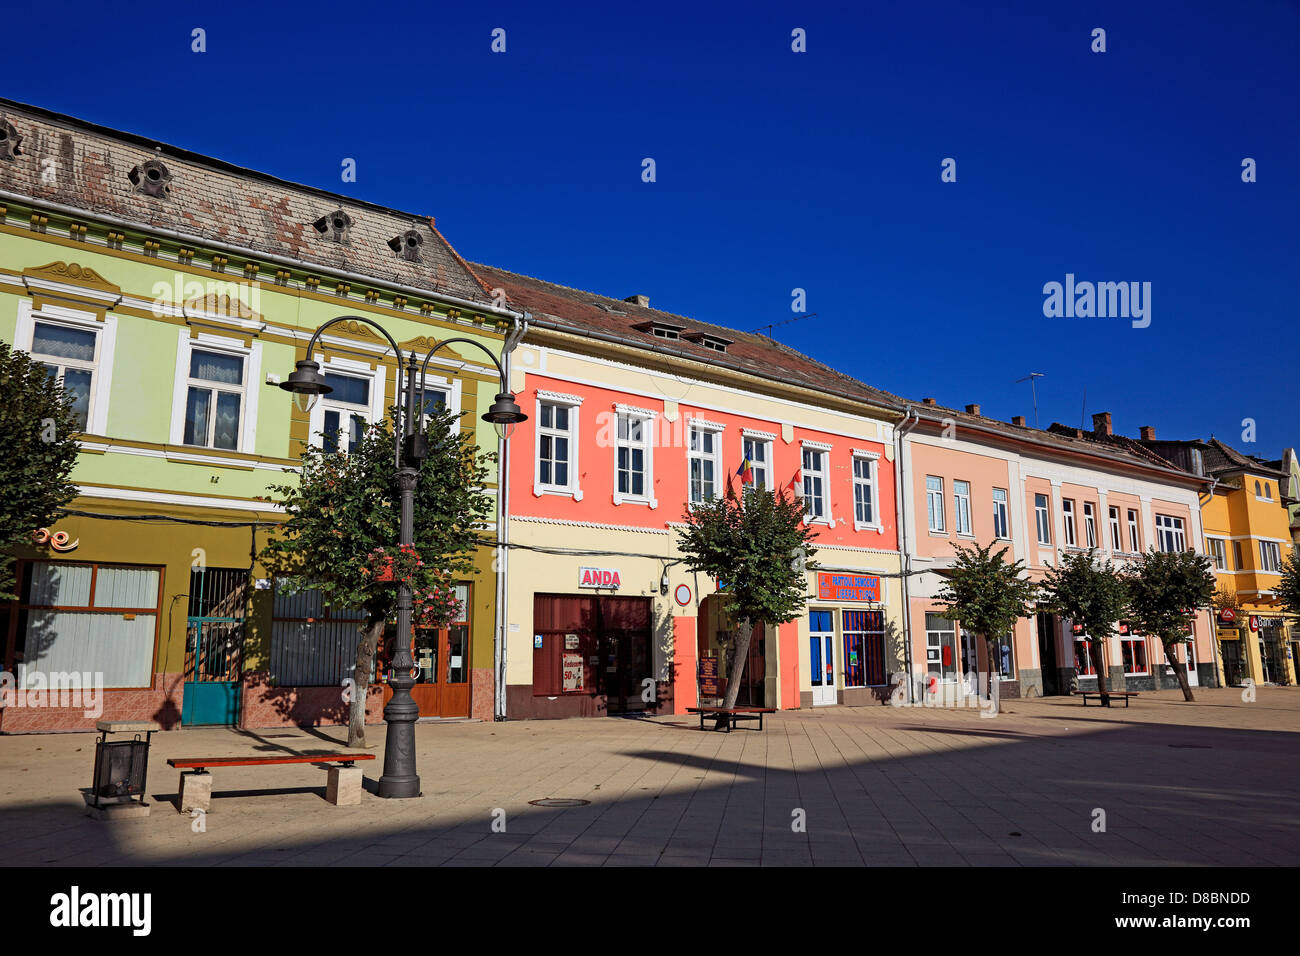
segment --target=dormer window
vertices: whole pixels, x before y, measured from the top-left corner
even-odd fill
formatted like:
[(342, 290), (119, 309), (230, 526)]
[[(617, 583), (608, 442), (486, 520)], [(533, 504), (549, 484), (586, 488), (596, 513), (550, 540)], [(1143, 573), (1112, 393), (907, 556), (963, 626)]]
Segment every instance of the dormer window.
[(23, 153), (19, 146), (22, 137), (14, 125), (6, 117), (0, 117), (0, 159), (13, 160)]
[(338, 209), (321, 217), (313, 223), (314, 228), (324, 237), (340, 243), (347, 242), (349, 230), (352, 223), (351, 217), (342, 209)]
[(633, 326), (634, 329), (644, 332), (661, 339), (677, 341), (684, 337), (685, 327), (662, 321), (654, 320), (647, 322), (643, 322)]
[(678, 330), (665, 327), (657, 326), (652, 328), (651, 334), (657, 337), (665, 339), (676, 340), (680, 340), (680, 334)]
[(167, 198), (170, 192), (171, 174), (165, 165), (157, 159), (151, 159), (134, 167), (129, 174), (129, 179), (138, 192), (157, 198)]
[(420, 262), (420, 248), (424, 239), (423, 235), (415, 229), (411, 229), (389, 240), (388, 245), (404, 259), (413, 262)]
[(716, 335), (700, 332), (685, 332), (681, 337), (698, 344), (705, 348), (715, 351), (725, 353), (732, 340)]

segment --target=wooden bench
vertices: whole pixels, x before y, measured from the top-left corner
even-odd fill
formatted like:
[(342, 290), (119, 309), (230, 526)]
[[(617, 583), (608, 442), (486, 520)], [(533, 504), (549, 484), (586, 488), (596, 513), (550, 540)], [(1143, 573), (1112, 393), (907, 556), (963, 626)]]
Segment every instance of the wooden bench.
[(306, 763), (331, 764), (327, 795), (327, 801), (336, 805), (352, 805), (360, 802), (360, 769), (345, 779), (339, 771), (352, 768), (355, 761), (376, 759), (374, 754), (360, 753), (335, 752), (308, 754), (279, 754), (260, 756), (170, 758), (167, 762), (169, 766), (181, 770), (179, 790), (178, 809), (182, 812), (197, 810), (205, 812), (209, 809), (213, 780), (208, 768), (243, 766), (269, 766)]
[[(1129, 699), (1138, 696), (1138, 692), (1126, 692), (1108, 691), (1105, 697), (1114, 698), (1123, 698), (1126, 709), (1129, 704)], [(1076, 696), (1083, 697), (1083, 703), (1086, 708), (1089, 697), (1095, 697), (1102, 700), (1102, 695), (1100, 691), (1076, 691), (1071, 692)], [(1103, 706), (1109, 706), (1109, 702), (1103, 701)]]
[(758, 730), (762, 730), (763, 715), (777, 712), (775, 708), (741, 707), (726, 708), (722, 707), (688, 707), (686, 712), (699, 714), (700, 720), (700, 729), (703, 730), (706, 717), (713, 716), (730, 733), (733, 725), (745, 720), (758, 720)]

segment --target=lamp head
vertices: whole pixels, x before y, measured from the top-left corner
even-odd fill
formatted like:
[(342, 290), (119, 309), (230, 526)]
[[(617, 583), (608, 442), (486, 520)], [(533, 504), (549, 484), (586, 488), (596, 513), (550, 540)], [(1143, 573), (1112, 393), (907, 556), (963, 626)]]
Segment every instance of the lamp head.
[(494, 425), (497, 435), (503, 439), (508, 439), (517, 424), (527, 420), (527, 416), (518, 405), (512, 392), (506, 391), (497, 394), (495, 401), (489, 409), (483, 414), (482, 419)]
[(310, 411), (319, 396), (334, 391), (321, 373), (319, 364), (309, 358), (295, 362), (295, 371), (289, 375), (285, 381), (280, 384), (280, 388), (293, 393), (298, 407), (303, 412)]

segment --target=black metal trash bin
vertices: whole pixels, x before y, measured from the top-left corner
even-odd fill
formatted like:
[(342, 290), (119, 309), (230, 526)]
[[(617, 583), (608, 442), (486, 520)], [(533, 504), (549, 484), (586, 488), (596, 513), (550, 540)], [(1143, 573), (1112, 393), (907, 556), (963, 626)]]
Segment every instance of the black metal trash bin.
[[(87, 803), (98, 809), (109, 805), (135, 803), (141, 806), (148, 806), (144, 799), (147, 783), (148, 759), (152, 733), (160, 729), (157, 724), (150, 722), (101, 721), (96, 725), (101, 734), (96, 744), (93, 784)], [(133, 740), (108, 740), (109, 733), (134, 732)]]

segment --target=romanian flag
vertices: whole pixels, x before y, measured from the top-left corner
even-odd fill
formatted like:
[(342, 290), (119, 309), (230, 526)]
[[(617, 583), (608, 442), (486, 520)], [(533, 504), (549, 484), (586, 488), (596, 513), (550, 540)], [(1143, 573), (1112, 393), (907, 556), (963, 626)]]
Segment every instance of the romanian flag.
[(752, 483), (754, 476), (754, 472), (751, 460), (746, 456), (736, 474), (741, 480), (742, 484), (748, 483)]

